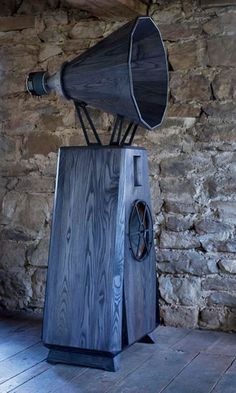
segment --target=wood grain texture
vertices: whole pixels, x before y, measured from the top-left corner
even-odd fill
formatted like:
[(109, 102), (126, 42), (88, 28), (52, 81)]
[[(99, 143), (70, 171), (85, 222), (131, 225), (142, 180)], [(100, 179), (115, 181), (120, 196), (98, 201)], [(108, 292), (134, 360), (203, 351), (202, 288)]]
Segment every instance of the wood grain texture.
[(193, 330), (192, 332), (177, 343), (172, 347), (173, 349), (188, 352), (192, 352), (199, 353), (199, 351), (208, 351), (208, 349), (212, 347), (212, 345), (218, 341), (219, 336), (219, 332), (212, 332), (201, 330)]
[(139, 15), (145, 15), (147, 12), (147, 7), (142, 1), (138, 0), (98, 0), (100, 1), (94, 0), (66, 0), (66, 3), (74, 7), (80, 8), (89, 11), (91, 14), (102, 17), (115, 17), (119, 16), (128, 18), (129, 17), (133, 17)]
[[(64, 384), (68, 381), (70, 381), (77, 376), (80, 376), (87, 372), (87, 368), (81, 368), (77, 366), (71, 366), (73, 365), (68, 366), (59, 364), (55, 366), (50, 366), (50, 368), (33, 378), (29, 380), (14, 390), (14, 393), (50, 393), (54, 391), (58, 392), (66, 392), (70, 393), (70, 389), (66, 390), (68, 391), (62, 389), (63, 384)], [(77, 388), (79, 393), (78, 386)]]
[(200, 393), (211, 392), (217, 382), (221, 377), (233, 361), (233, 357), (225, 356), (220, 356), (200, 353), (191, 363), (188, 367), (183, 370), (167, 388), (163, 390), (163, 393), (174, 393), (178, 392), (185, 393)]
[(41, 343), (32, 345), (32, 346), (18, 353), (14, 356), (12, 356), (0, 362), (0, 384), (1, 384), (21, 373), (22, 373), (34, 366), (36, 364), (41, 362), (46, 359), (47, 353), (47, 349), (43, 347)]
[[(154, 247), (152, 243), (150, 254), (141, 262), (133, 258), (130, 248), (128, 235), (129, 217), (134, 202), (138, 199), (142, 199), (150, 206), (150, 194), (148, 180), (147, 156), (144, 149), (136, 148), (120, 148), (108, 147), (88, 147), (62, 148), (60, 152), (50, 246), (43, 333), (43, 340), (46, 345), (59, 351), (61, 346), (67, 351), (83, 350), (98, 351), (101, 357), (103, 352), (108, 352), (113, 355), (121, 351), (124, 345), (131, 344), (156, 328), (156, 277)], [(139, 181), (136, 187), (134, 175), (134, 157), (139, 157)], [(86, 355), (93, 356), (93, 352)]]
[[(126, 314), (127, 325), (128, 343), (130, 344), (138, 340), (148, 333), (155, 329), (156, 325), (156, 310), (158, 306), (156, 302), (156, 265), (154, 248), (153, 244), (149, 255), (143, 261), (139, 262), (133, 258), (130, 249), (128, 234), (126, 235), (125, 252), (124, 285), (124, 291)], [(133, 203), (140, 199), (144, 201), (151, 207), (151, 201), (148, 180), (148, 174), (147, 155), (145, 149), (139, 149), (133, 150), (127, 150), (126, 167), (126, 228), (128, 228), (130, 215)], [(142, 184), (135, 187), (134, 170), (134, 156), (140, 156), (141, 162), (141, 174)]]
[(135, 123), (151, 129), (160, 125), (164, 115), (167, 103), (168, 85), (168, 76), (166, 54), (159, 31), (150, 17), (141, 17), (128, 23), (76, 58), (65, 64), (62, 73), (62, 81), (63, 89), (67, 97), (77, 101), (81, 101), (107, 112), (120, 115)]
[[(44, 361), (42, 361), (26, 370), (17, 374), (13, 377), (9, 379), (5, 382), (1, 384), (0, 385), (0, 393), (4, 393), (12, 391), (18, 387), (24, 384), (32, 379), (37, 377), (41, 374), (48, 370), (48, 369), (52, 367), (48, 362)], [(26, 393), (26, 390), (23, 392)]]
[(53, 222), (52, 227), (45, 309), (43, 335), (43, 339), (46, 344), (113, 352), (121, 351), (122, 295), (123, 288), (124, 232), (119, 228), (124, 226), (124, 211), (121, 207), (124, 202), (124, 187), (120, 176), (122, 149), (78, 148), (62, 148), (60, 152), (59, 164)]
[(92, 351), (89, 353), (84, 353), (76, 351), (72, 352), (73, 351), (50, 350), (48, 358), (48, 362), (56, 364), (61, 363), (80, 366), (84, 367), (88, 367), (97, 368), (108, 371), (113, 371), (113, 372), (118, 370), (120, 366), (120, 353), (113, 357), (109, 356), (99, 355), (97, 353), (93, 354)]
[[(160, 351), (156, 350), (142, 365), (127, 376), (125, 380), (123, 380), (113, 388), (109, 390), (109, 393), (125, 393), (129, 392), (136, 393), (142, 392), (153, 393), (163, 393), (164, 389), (179, 373), (182, 370), (193, 360), (193, 354), (189, 354), (180, 352), (168, 351), (170, 352)], [(175, 393), (186, 393), (181, 390), (176, 389)], [(154, 345), (148, 347), (154, 348)], [(141, 346), (145, 344), (137, 344)]]
[[(45, 355), (47, 351), (42, 344), (34, 345), (26, 351), (22, 351), (5, 360), (0, 362), (0, 393), (12, 392), (17, 393), (56, 393), (61, 392), (76, 393), (80, 392), (87, 393), (104, 393), (145, 392), (152, 393), (183, 392), (191, 393), (193, 388), (199, 393), (235, 393), (236, 373), (236, 363), (235, 356), (228, 356), (230, 343), (234, 346), (235, 340), (235, 334), (219, 332), (204, 332), (208, 338), (206, 347), (200, 343), (199, 350), (203, 356), (196, 355), (196, 348), (194, 344), (197, 338), (194, 334), (194, 330), (161, 326), (155, 330), (158, 340), (156, 344), (150, 345), (137, 343), (131, 346), (121, 353), (121, 367), (115, 374), (101, 370), (62, 365), (52, 365), (42, 359), (39, 352), (43, 351)], [(11, 347), (15, 346), (16, 332), (12, 334), (13, 320), (17, 331), (22, 320), (5, 318), (5, 322), (1, 317), (0, 330), (0, 346), (7, 340), (11, 341)], [(170, 348), (185, 336), (189, 336), (188, 351)], [(29, 345), (31, 340), (31, 326), (35, 322), (27, 319), (24, 327), (25, 339), (29, 338)], [(217, 350), (219, 344), (219, 353), (213, 356), (205, 351)], [(9, 336), (5, 336), (7, 325), (9, 326)], [(40, 333), (40, 324), (38, 324), (38, 336)], [(208, 339), (212, 333), (214, 340)], [(227, 349), (224, 351), (224, 343)]]

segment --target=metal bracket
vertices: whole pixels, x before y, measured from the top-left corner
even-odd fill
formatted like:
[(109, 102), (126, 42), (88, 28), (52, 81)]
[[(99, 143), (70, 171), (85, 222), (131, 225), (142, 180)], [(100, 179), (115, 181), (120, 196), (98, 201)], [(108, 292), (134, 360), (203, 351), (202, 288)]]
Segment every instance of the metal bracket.
[[(103, 145), (100, 139), (94, 124), (87, 109), (87, 104), (83, 102), (74, 101), (75, 108), (82, 128), (83, 132), (87, 145)], [(129, 146), (132, 144), (138, 125), (133, 123), (134, 122), (129, 123), (129, 124), (125, 130), (123, 130), (124, 118), (123, 116), (117, 115), (115, 120), (113, 129), (109, 144), (110, 145), (123, 147), (121, 146)], [(87, 119), (93, 135), (96, 141), (97, 142), (91, 142), (85, 123), (84, 118)]]
[[(78, 117), (82, 128), (87, 145), (94, 145), (94, 144), (98, 145), (102, 145), (101, 141), (97, 132), (94, 124), (86, 107), (87, 105), (86, 103), (74, 101), (75, 106)], [(90, 141), (86, 126), (83, 118), (83, 115), (84, 115), (87, 120), (89, 124), (94, 137), (95, 137), (96, 141), (97, 142), (92, 142)]]
[[(114, 125), (109, 145), (116, 145), (120, 146), (131, 145), (135, 135), (138, 125), (131, 122), (123, 133), (123, 137), (122, 134), (122, 130), (123, 126), (124, 118), (123, 116), (117, 115)], [(129, 141), (126, 141), (128, 137), (129, 137)]]

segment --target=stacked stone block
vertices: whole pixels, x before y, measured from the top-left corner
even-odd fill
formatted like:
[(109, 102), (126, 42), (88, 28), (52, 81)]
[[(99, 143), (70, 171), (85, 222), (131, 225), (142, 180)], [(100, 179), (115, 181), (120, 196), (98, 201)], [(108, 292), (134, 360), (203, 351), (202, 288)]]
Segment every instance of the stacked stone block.
[[(152, 191), (161, 311), (161, 317), (167, 325), (228, 330), (236, 330), (236, 135), (235, 130), (236, 108), (235, 68), (236, 6), (202, 8), (197, 1), (159, 0), (152, 3), (148, 10), (160, 28), (167, 50), (170, 74), (169, 103), (166, 119), (160, 128), (152, 132), (139, 131), (134, 144), (148, 148)], [(56, 1), (25, 1), (4, 1), (0, 11), (0, 175), (0, 246), (0, 304), (2, 308), (15, 309), (42, 310), (44, 297), (57, 152), (61, 145), (82, 145), (84, 141), (72, 104), (53, 95), (42, 99), (34, 99), (25, 92), (25, 76), (29, 71), (47, 68), (51, 72), (56, 71), (63, 62), (76, 56), (126, 22), (125, 20), (99, 20), (82, 11), (61, 5)], [(104, 142), (108, 141), (113, 117), (91, 110)]]

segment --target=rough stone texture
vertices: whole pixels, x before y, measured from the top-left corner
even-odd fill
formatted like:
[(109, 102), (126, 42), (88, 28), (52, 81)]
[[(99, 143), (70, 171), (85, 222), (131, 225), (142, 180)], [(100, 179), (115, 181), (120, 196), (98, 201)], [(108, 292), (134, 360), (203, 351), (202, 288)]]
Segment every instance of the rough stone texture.
[(236, 99), (236, 79), (235, 70), (233, 69), (228, 69), (226, 70), (221, 70), (215, 77), (212, 83), (213, 92), (216, 99), (221, 100)]
[(210, 35), (220, 35), (227, 34), (232, 35), (236, 33), (236, 13), (234, 12), (226, 12), (228, 13), (223, 13), (209, 21), (203, 25), (203, 31)]
[(169, 61), (171, 66), (174, 70), (184, 69), (183, 70), (187, 69), (191, 69), (197, 66), (198, 66), (198, 55), (197, 42), (198, 41), (194, 40), (193, 41), (189, 41), (181, 43), (176, 43), (168, 46)]
[[(152, 1), (150, 13), (159, 26), (166, 46), (170, 72), (170, 88), (169, 103), (165, 121), (159, 129), (147, 133), (141, 129), (133, 142), (148, 149), (156, 247), (160, 294), (161, 317), (167, 325), (228, 330), (236, 330), (236, 187), (236, 140), (235, 125), (236, 117), (235, 66), (236, 62), (235, 39), (235, 7), (226, 7), (201, 9), (195, 0)], [(1, 3), (0, 16), (0, 259), (0, 308), (42, 310), (44, 297), (52, 206), (58, 148), (62, 145), (84, 144), (83, 135), (76, 118), (73, 103), (64, 101), (54, 95), (37, 100), (25, 93), (25, 76), (30, 71), (47, 69), (51, 72), (56, 71), (64, 61), (72, 59), (126, 22), (95, 18), (83, 11), (66, 7), (66, 2), (28, 0), (18, 1), (8, 0)], [(92, 108), (92, 113), (104, 143), (108, 141), (112, 124), (112, 117)]]
[(179, 304), (185, 306), (196, 306), (202, 304), (201, 289), (201, 281), (199, 277), (191, 277), (187, 278), (183, 277), (175, 277), (167, 275), (166, 276), (162, 275), (159, 280), (160, 286), (160, 292), (162, 299), (164, 299), (167, 304)]
[[(171, 74), (170, 85), (171, 92), (173, 97), (175, 101), (181, 102), (192, 101), (198, 101), (202, 102), (210, 100), (210, 83), (208, 79), (201, 73), (197, 74), (194, 73), (186, 74), (180, 72), (176, 72)], [(183, 55), (182, 57), (182, 61), (185, 61)]]
[(229, 294), (231, 293), (223, 292), (213, 292), (209, 297), (207, 302), (209, 306), (214, 305), (218, 305), (225, 306), (233, 308), (236, 308), (236, 296)]
[(235, 35), (233, 36), (229, 36), (225, 35), (227, 36), (221, 36), (213, 37), (207, 40), (208, 65), (213, 67), (216, 66), (230, 66), (235, 65), (236, 61), (235, 42)]
[(196, 307), (174, 306), (163, 305), (161, 308), (161, 316), (162, 318), (165, 322), (165, 324), (173, 326), (183, 326), (187, 328), (196, 328), (198, 325), (198, 308)]
[(34, 27), (35, 23), (35, 19), (33, 16), (27, 15), (29, 16), (25, 16), (5, 17), (0, 17), (0, 31), (4, 32), (18, 30), (26, 29)]
[(218, 264), (220, 268), (223, 272), (226, 272), (232, 274), (236, 274), (236, 260), (220, 260)]
[(235, 310), (224, 307), (219, 307), (216, 306), (212, 307), (206, 307), (201, 310), (199, 316), (199, 326), (203, 328), (222, 330), (228, 331), (229, 330), (235, 330), (236, 318)]

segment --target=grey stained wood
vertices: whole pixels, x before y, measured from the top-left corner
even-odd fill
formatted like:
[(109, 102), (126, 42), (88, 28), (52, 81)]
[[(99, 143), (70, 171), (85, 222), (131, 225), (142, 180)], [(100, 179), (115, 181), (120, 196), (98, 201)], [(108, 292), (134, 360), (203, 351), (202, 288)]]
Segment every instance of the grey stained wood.
[(52, 367), (50, 364), (45, 361), (41, 361), (43, 362), (37, 363), (37, 364), (22, 372), (21, 372), (0, 385), (0, 393), (4, 393), (12, 391), (18, 387), (29, 381), (37, 376), (38, 376)]
[[(20, 335), (18, 334), (12, 335), (11, 338), (6, 339), (3, 343), (0, 343), (0, 361), (1, 361), (10, 357), (21, 351), (26, 349), (34, 344), (35, 344), (41, 341), (41, 339), (40, 334), (32, 334), (32, 331), (28, 331), (28, 336), (24, 333)], [(14, 343), (14, 345), (12, 345), (12, 340)]]
[(219, 337), (219, 333), (217, 332), (213, 332), (201, 330), (192, 330), (189, 335), (188, 335), (171, 347), (176, 350), (181, 350), (187, 352), (193, 352), (198, 353), (201, 351), (207, 351), (208, 348), (217, 341)]
[(124, 153), (121, 149), (71, 148), (62, 148), (60, 152), (59, 165), (50, 250), (43, 333), (43, 341), (47, 344), (110, 352), (116, 352), (121, 350), (121, 339), (120, 335), (121, 327), (123, 270), (122, 232), (119, 228), (124, 221), (124, 213), (118, 206), (118, 192), (121, 203), (124, 197), (123, 184), (119, 185), (120, 161)]
[(47, 353), (47, 349), (43, 347), (41, 343), (30, 346), (30, 347), (25, 350), (18, 353), (14, 356), (12, 356), (0, 362), (0, 384), (12, 378), (30, 368), (46, 359)]
[[(130, 251), (129, 239), (126, 235), (125, 242), (125, 254), (124, 277), (124, 292), (127, 326), (127, 335), (128, 345), (140, 339), (145, 335), (153, 331), (157, 325), (157, 317), (156, 313), (157, 307), (156, 301), (157, 287), (155, 256), (154, 246), (152, 246), (150, 253), (143, 261), (137, 262), (133, 257)], [(125, 227), (128, 228), (130, 214), (135, 200), (142, 200), (151, 205), (149, 183), (147, 158), (145, 150), (136, 150), (128, 149), (126, 156), (126, 204)], [(140, 157), (140, 185), (135, 186), (134, 163), (134, 157)]]
[(210, 392), (217, 382), (228, 368), (232, 362), (234, 358), (229, 356), (221, 356), (201, 353), (192, 361), (190, 365), (183, 370), (166, 389), (163, 390), (163, 393), (174, 393), (178, 392), (185, 393), (203, 393)]
[(4, 319), (0, 321), (0, 339), (5, 337), (9, 338), (12, 335), (14, 335), (22, 332), (30, 326), (28, 325), (34, 325), (34, 322), (30, 322), (27, 320), (26, 319), (24, 320), (13, 318), (4, 317)]
[(96, 357), (93, 351), (91, 354), (78, 351), (68, 351), (54, 350), (50, 350), (47, 361), (53, 364), (62, 363), (70, 365), (70, 364), (79, 366), (88, 367), (99, 368), (103, 370), (113, 371), (113, 372), (118, 370), (120, 366), (120, 353), (113, 357), (100, 354), (96, 354)]
[(234, 374), (225, 374), (216, 385), (211, 392), (212, 393), (236, 393), (236, 375)]
[(63, 90), (67, 98), (83, 102), (102, 110), (125, 118), (148, 129), (152, 129), (161, 124), (167, 104), (168, 86), (168, 72), (166, 55), (162, 39), (159, 31), (150, 17), (141, 17), (136, 20), (130, 22), (111, 34), (79, 56), (64, 65), (61, 76)]
[[(52, 367), (44, 372), (13, 390), (13, 392), (18, 393), (50, 393), (55, 390), (57, 392), (66, 392), (66, 390), (63, 390), (62, 387), (67, 381), (71, 381), (75, 376), (79, 376), (87, 372), (87, 368), (80, 368), (76, 366), (58, 365), (54, 367)], [(79, 388), (77, 385), (77, 392)], [(68, 389), (68, 393), (71, 391)]]
[[(89, 368), (84, 368), (75, 366), (59, 365), (53, 366), (43, 360), (47, 351), (42, 344), (33, 345), (27, 350), (22, 351), (1, 362), (0, 363), (0, 393), (14, 392), (19, 393), (56, 393), (60, 392), (73, 393), (139, 393), (143, 392), (152, 393), (177, 393), (236, 393), (235, 385), (236, 363), (235, 356), (230, 356), (206, 353), (204, 347), (200, 342), (199, 349), (200, 355), (196, 353), (196, 346), (192, 344), (192, 353), (190, 341), (196, 342), (196, 336), (192, 330), (186, 329), (160, 326), (155, 331), (158, 339), (156, 344), (150, 345), (136, 343), (121, 353), (121, 369), (115, 373)], [(236, 340), (236, 335), (232, 334), (216, 332), (202, 332), (207, 333), (208, 343), (206, 347), (207, 351), (215, 350), (218, 342), (220, 348), (223, 349), (224, 342), (227, 347)], [(4, 324), (0, 324), (0, 346), (7, 340), (13, 348), (17, 335), (12, 333), (12, 320), (18, 326), (17, 319), (7, 318)], [(170, 346), (182, 341), (184, 336), (189, 339), (187, 351), (170, 348)], [(32, 332), (28, 319), (24, 328), (25, 338), (30, 337)], [(10, 326), (8, 336), (1, 337), (1, 328), (5, 333), (8, 322)], [(38, 334), (40, 334), (40, 325), (37, 324)], [(211, 342), (209, 338), (211, 334), (214, 338)]]
[(234, 333), (218, 333), (218, 337), (217, 340), (212, 343), (206, 350), (207, 353), (223, 355), (236, 356), (236, 338)]
[(171, 348), (172, 347), (190, 334), (192, 330), (190, 329), (183, 328), (179, 328), (167, 326), (161, 326), (156, 330), (157, 332), (157, 343), (163, 347)]
[[(129, 217), (134, 201), (141, 198), (150, 205), (150, 194), (148, 182), (147, 156), (144, 149), (134, 148), (100, 147), (61, 148), (59, 159), (51, 238), (43, 331), (43, 341), (49, 347), (59, 351), (61, 345), (66, 350), (89, 350), (88, 355), (92, 356), (91, 351), (99, 351), (99, 356), (103, 355), (101, 351), (115, 355), (120, 352), (125, 344), (131, 344), (154, 330), (156, 326), (156, 280), (154, 246), (152, 245), (150, 253), (141, 263), (134, 259), (129, 248), (128, 229)], [(135, 186), (134, 175), (134, 157), (140, 156), (142, 184)]]
[(218, 382), (212, 391), (212, 393), (225, 393), (223, 392), (230, 393), (236, 393), (236, 360), (234, 360), (226, 372)]
[[(124, 393), (128, 392), (133, 393), (138, 393), (142, 392), (155, 393), (159, 392), (185, 367), (190, 363), (194, 356), (194, 354), (173, 351), (169, 350), (170, 351), (161, 351), (163, 352), (156, 351), (151, 357), (132, 373), (127, 376), (125, 380), (121, 381), (116, 387), (111, 389), (108, 393)], [(176, 390), (175, 392), (184, 393), (180, 390)]]

